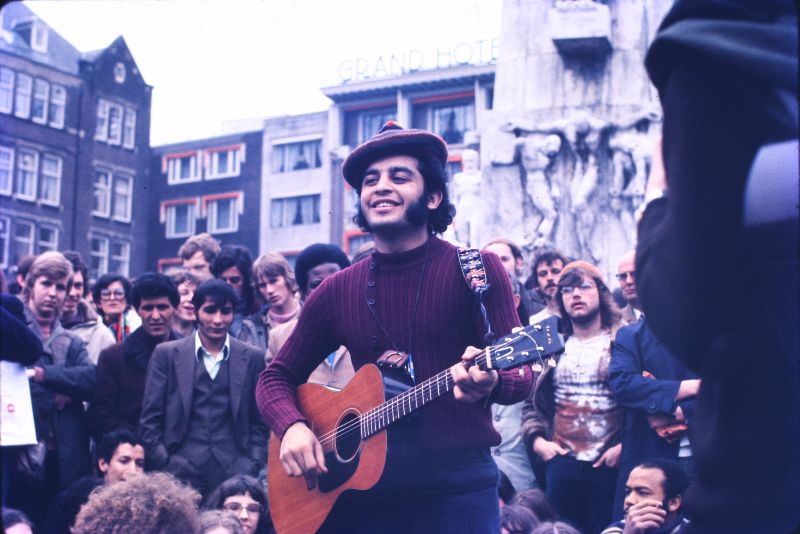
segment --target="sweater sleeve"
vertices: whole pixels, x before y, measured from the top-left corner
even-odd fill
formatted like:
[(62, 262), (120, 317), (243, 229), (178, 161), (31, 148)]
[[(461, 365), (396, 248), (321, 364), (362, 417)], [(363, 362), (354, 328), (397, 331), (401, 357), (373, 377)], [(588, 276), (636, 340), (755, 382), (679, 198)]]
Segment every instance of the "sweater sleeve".
[[(498, 257), (493, 253), (486, 251), (482, 253), (488, 278), (491, 284), (486, 301), (486, 307), (494, 333), (498, 337), (509, 334), (514, 327), (520, 326), (519, 317), (514, 306), (514, 300), (509, 277)], [(533, 378), (530, 366), (524, 365), (516, 369), (502, 371), (498, 372), (498, 381), (487, 401), (505, 405), (509, 405), (523, 400), (529, 395), (533, 382)]]
[(309, 297), (304, 304), (296, 326), (284, 345), (267, 368), (260, 374), (256, 388), (256, 401), (261, 415), (272, 431), (281, 438), (288, 427), (298, 421), (304, 421), (305, 417), (298, 409), (296, 391), (297, 386), (305, 382), (310, 374), (324, 358), (341, 344), (336, 338), (332, 329), (332, 321), (328, 320), (330, 313), (330, 299), (334, 297), (332, 284), (325, 281)]

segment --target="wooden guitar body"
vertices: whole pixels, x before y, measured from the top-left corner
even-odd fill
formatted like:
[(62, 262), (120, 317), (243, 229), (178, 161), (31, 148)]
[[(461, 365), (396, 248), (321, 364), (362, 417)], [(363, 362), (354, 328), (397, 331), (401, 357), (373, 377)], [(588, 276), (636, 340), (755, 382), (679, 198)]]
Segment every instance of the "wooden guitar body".
[[(309, 425), (323, 445), (328, 473), (318, 477), (312, 489), (307, 478), (287, 476), (279, 460), (280, 440), (274, 433), (269, 445), (268, 464), (268, 487), (270, 510), (274, 526), (279, 534), (302, 534), (316, 532), (325, 520), (340, 494), (347, 490), (367, 490), (376, 484), (382, 475), (386, 461), (387, 437), (385, 429), (362, 440), (358, 420), (359, 416), (384, 402), (384, 389), (381, 373), (375, 365), (364, 365), (341, 392), (335, 392), (317, 384), (302, 384), (297, 390), (299, 408), (309, 421)], [(341, 436), (328, 440), (322, 439), (338, 429)], [(352, 427), (352, 432), (342, 431)]]

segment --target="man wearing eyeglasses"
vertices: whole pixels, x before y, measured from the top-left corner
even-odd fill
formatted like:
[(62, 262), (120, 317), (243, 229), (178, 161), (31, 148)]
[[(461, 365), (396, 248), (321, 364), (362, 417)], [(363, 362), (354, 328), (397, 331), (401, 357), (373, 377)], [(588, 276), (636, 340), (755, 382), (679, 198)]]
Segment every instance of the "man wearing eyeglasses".
[(611, 357), (611, 341), (621, 324), (620, 313), (598, 268), (585, 261), (575, 261), (565, 265), (558, 280), (556, 298), (562, 319), (562, 328), (566, 336), (565, 351), (557, 361), (551, 360), (538, 378), (533, 396), (524, 404), (522, 430), (528, 444), (540, 459), (546, 463), (546, 494), (561, 516), (568, 520), (582, 532), (596, 534), (610, 522), (619, 459), (623, 414), (615, 399), (608, 383), (608, 368)]
[(619, 261), (616, 279), (618, 280), (623, 297), (628, 304), (621, 309), (623, 321), (627, 324), (633, 323), (642, 317), (642, 313), (637, 293), (635, 277), (635, 251), (628, 251)]

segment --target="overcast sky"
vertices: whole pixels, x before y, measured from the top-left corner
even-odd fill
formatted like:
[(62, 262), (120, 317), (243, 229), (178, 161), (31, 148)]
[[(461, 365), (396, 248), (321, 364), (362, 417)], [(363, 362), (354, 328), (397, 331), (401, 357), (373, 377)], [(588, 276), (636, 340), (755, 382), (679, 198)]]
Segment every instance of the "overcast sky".
[[(98, 1), (38, 1), (26, 2), (29, 7), (82, 52), (107, 47), (118, 35), (123, 35), (146, 82), (154, 87), (151, 122), (151, 144), (155, 145), (218, 135), (224, 121), (253, 117), (295, 114), (327, 109), (329, 102), (318, 89), (337, 84), (352, 71), (358, 57), (361, 72), (375, 70), (378, 59), (394, 54), (399, 61), (417, 62), (424, 56), (425, 66), (431, 66), (440, 50), (439, 62), (444, 61), (449, 49), (463, 56), (471, 51), (461, 44), (499, 38), (502, 0), (275, 0), (157, 1), (150, 0)], [(487, 46), (474, 44), (472, 55), (487, 53)]]

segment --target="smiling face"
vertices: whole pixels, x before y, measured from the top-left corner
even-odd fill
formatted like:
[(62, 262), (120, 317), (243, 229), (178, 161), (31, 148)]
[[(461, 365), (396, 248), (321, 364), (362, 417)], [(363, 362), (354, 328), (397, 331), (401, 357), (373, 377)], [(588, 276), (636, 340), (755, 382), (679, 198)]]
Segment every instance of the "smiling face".
[(82, 272), (76, 270), (73, 275), (72, 284), (67, 294), (62, 307), (62, 314), (67, 317), (71, 316), (76, 312), (78, 303), (84, 295), (85, 283)]
[(194, 284), (188, 281), (183, 281), (177, 288), (179, 296), (179, 304), (175, 311), (175, 315), (180, 321), (189, 322), (193, 322), (195, 319), (195, 309), (192, 303), (192, 299), (196, 288)]
[(36, 317), (42, 319), (51, 321), (57, 319), (66, 296), (69, 278), (68, 276), (58, 279), (51, 278), (46, 276), (39, 276), (35, 280), (30, 292), (29, 307)]
[(372, 232), (377, 235), (410, 232), (426, 232), (427, 212), (436, 208), (442, 202), (442, 193), (438, 191), (426, 193), (424, 179), (418, 169), (419, 163), (415, 157), (399, 155), (378, 160), (369, 165), (362, 181), (360, 196), (360, 208)]

